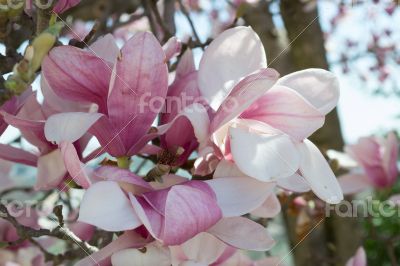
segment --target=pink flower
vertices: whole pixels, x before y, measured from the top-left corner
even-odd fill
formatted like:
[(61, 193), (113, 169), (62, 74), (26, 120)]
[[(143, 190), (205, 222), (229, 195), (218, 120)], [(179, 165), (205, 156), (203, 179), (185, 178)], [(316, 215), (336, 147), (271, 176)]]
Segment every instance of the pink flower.
[(160, 125), (171, 123), (172, 121), (173, 124), (169, 130), (161, 137), (161, 147), (168, 150), (173, 154), (176, 154), (178, 148), (182, 148), (183, 152), (173, 164), (178, 165), (186, 161), (192, 152), (199, 147), (191, 121), (186, 116), (176, 117), (183, 112), (186, 107), (200, 100), (200, 93), (197, 82), (197, 72), (195, 68), (193, 56), (191, 50), (187, 50), (180, 59), (176, 72), (174, 82), (169, 87), (164, 109), (160, 117)]
[(367, 260), (365, 251), (363, 247), (359, 247), (361, 248), (358, 248), (354, 256), (347, 261), (346, 266), (367, 266)]
[(345, 152), (353, 158), (364, 172), (360, 173), (353, 171), (340, 177), (339, 180), (344, 192), (347, 193), (354, 193), (359, 192), (369, 187), (382, 188), (390, 187), (396, 182), (398, 174), (397, 161), (399, 144), (396, 135), (391, 131), (386, 138), (370, 137), (364, 137), (359, 140), (357, 144), (353, 145), (349, 145), (345, 147)]
[[(150, 134), (146, 136), (155, 118), (161, 109), (167, 90), (167, 81), (168, 75), (166, 62), (166, 57), (162, 48), (156, 39), (150, 32), (138, 33), (127, 42), (120, 51), (111, 35), (107, 35), (93, 45), (89, 51), (84, 50), (69, 46), (65, 46), (54, 48), (45, 59), (42, 66), (44, 76), (57, 95), (69, 100), (87, 103), (91, 102), (97, 104), (99, 113), (66, 113), (55, 115), (49, 118), (46, 125), (46, 136), (48, 140), (60, 143), (64, 141), (73, 142), (87, 131), (96, 136), (103, 148), (110, 154), (116, 157), (132, 155), (141, 150), (154, 135)], [(151, 99), (161, 100), (151, 105)]]
[(333, 73), (320, 69), (309, 69), (293, 73), (279, 79), (276, 71), (267, 68), (266, 56), (261, 41), (252, 29), (247, 27), (237, 27), (221, 33), (207, 48), (200, 63), (199, 76), (199, 87), (202, 94), (215, 112), (209, 125), (209, 139), (213, 142), (199, 145), (212, 147), (216, 155), (235, 162), (241, 172), (260, 181), (267, 182), (300, 174), (305, 178), (316, 195), (328, 203), (338, 203), (343, 197), (341, 189), (330, 167), (316, 146), (306, 138), (323, 125), (325, 115), (335, 107), (339, 96), (338, 82)]
[[(18, 128), (25, 139), (37, 148), (33, 153), (7, 145), (0, 145), (0, 158), (7, 160), (32, 166), (37, 166), (38, 170), (37, 181), (35, 187), (37, 189), (49, 189), (57, 187), (66, 176), (67, 172), (67, 168), (77, 160), (82, 159), (82, 152), (87, 144), (87, 139), (80, 139), (73, 144), (67, 145), (62, 145), (60, 149), (54, 144), (48, 141), (45, 136), (45, 122), (48, 117), (53, 114), (65, 111), (88, 111), (90, 106), (64, 100), (55, 95), (43, 77), (41, 80), (41, 87), (44, 98), (43, 104), (39, 104), (36, 98), (36, 93), (32, 93), (24, 100), (24, 104), (17, 114), (10, 112), (0, 111), (1, 115), (8, 124)], [(66, 149), (73, 147), (74, 153), (65, 154)], [(78, 182), (80, 178), (76, 178)]]

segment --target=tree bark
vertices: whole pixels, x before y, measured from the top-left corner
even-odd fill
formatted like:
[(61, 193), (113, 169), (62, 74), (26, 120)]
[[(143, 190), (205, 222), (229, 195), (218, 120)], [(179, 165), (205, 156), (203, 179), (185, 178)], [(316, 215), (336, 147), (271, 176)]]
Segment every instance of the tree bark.
[[(281, 14), (291, 45), (290, 53), (296, 69), (315, 68), (329, 69), (329, 65), (327, 60), (323, 34), (319, 21), (319, 15), (315, 1), (287, 0), (280, 0), (280, 6)], [(337, 265), (343, 265), (344, 261), (354, 254), (361, 241), (361, 236), (357, 218), (340, 218), (332, 213), (332, 217), (328, 218), (324, 225), (326, 229), (328, 241), (334, 244), (331, 251), (335, 255), (333, 258)], [(344, 144), (337, 112), (335, 108), (326, 118), (325, 125), (314, 134), (311, 138), (314, 143), (322, 150), (332, 149), (341, 150)], [(310, 265), (310, 261), (303, 261), (297, 265)]]

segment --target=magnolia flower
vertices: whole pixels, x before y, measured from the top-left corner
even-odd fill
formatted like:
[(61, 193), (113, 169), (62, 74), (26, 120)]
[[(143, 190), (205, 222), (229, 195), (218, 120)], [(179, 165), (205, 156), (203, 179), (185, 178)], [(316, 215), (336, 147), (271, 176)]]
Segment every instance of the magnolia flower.
[[(351, 157), (347, 159), (347, 164), (351, 159), (356, 161), (352, 164), (361, 167), (362, 173), (356, 170), (353, 170), (349, 173), (339, 177), (339, 181), (345, 194), (350, 194), (359, 192), (371, 187), (377, 188), (379, 189), (391, 187), (396, 182), (398, 174), (397, 160), (398, 156), (398, 150), (399, 146), (397, 138), (395, 134), (391, 131), (386, 138), (370, 137), (366, 137), (360, 138), (357, 144), (353, 145), (349, 145), (345, 147), (345, 152)], [(339, 160), (339, 163), (345, 164), (343, 154), (340, 158), (331, 152), (331, 155)]]
[(328, 203), (337, 203), (344, 197), (335, 176), (323, 156), (315, 145), (306, 138), (323, 125), (325, 115), (335, 107), (339, 96), (338, 82), (333, 73), (320, 69), (312, 69), (296, 72), (279, 79), (276, 71), (267, 68), (267, 61), (261, 41), (252, 29), (247, 27), (237, 27), (221, 33), (207, 48), (200, 62), (199, 75), (199, 87), (202, 94), (215, 112), (209, 125), (209, 137), (213, 142), (207, 146), (219, 148), (213, 152), (228, 160), (233, 160), (240, 170), (246, 175), (261, 181), (267, 182), (300, 175), (305, 178), (316, 195)]
[[(201, 181), (188, 181), (184, 178), (177, 176), (164, 176), (163, 187), (155, 183), (149, 184), (139, 177), (127, 170), (110, 167), (101, 167), (95, 171), (96, 177), (85, 194), (80, 208), (79, 221), (87, 223), (108, 231), (134, 230), (143, 224), (152, 237), (167, 245), (177, 245), (182, 243), (201, 232), (207, 231), (230, 245), (240, 248), (255, 250), (267, 250), (274, 244), (272, 238), (264, 231), (263, 227), (245, 218), (236, 217), (250, 212), (262, 204), (265, 198), (260, 198), (260, 191), (269, 196), (266, 192), (271, 185), (267, 183), (263, 186), (241, 178), (221, 178), (217, 180)], [(239, 190), (246, 193), (241, 198), (237, 197)], [(252, 234), (256, 238), (245, 236), (245, 234)], [(104, 193), (107, 193), (107, 198), (103, 197)]]
[[(44, 132), (45, 122), (50, 115), (64, 111), (79, 110), (85, 111), (89, 110), (90, 106), (66, 101), (57, 97), (49, 86), (44, 78), (41, 79), (41, 87), (44, 97), (43, 104), (39, 104), (36, 98), (36, 93), (31, 93), (20, 110), (17, 115), (4, 111), (0, 111), (0, 113), (7, 123), (19, 129), (23, 137), (29, 142), (36, 147), (38, 151), (33, 153), (7, 145), (0, 146), (0, 157), (7, 160), (32, 166), (37, 166), (38, 170), (38, 176), (35, 189), (50, 189), (58, 186), (61, 181), (66, 177), (67, 171), (65, 165), (69, 166), (75, 162), (71, 158), (79, 161), (78, 157), (82, 159), (82, 153), (88, 142), (87, 138), (78, 139), (74, 144), (67, 145), (63, 145), (59, 148), (54, 144), (46, 139)], [(66, 152), (71, 150), (73, 146), (73, 155), (64, 156)]]
[[(43, 74), (55, 93), (64, 98), (75, 101), (96, 103), (98, 107), (98, 113), (64, 113), (50, 117), (46, 129), (46, 136), (49, 140), (59, 142), (64, 141), (73, 142), (87, 130), (95, 136), (106, 151), (115, 157), (128, 156), (134, 154), (146, 145), (149, 139), (146, 135), (162, 106), (150, 106), (148, 101), (153, 98), (159, 98), (164, 99), (166, 95), (168, 74), (165, 62), (166, 57), (159, 43), (151, 33), (146, 32), (137, 34), (128, 41), (120, 51), (110, 34), (99, 41), (88, 51), (69, 46), (64, 46), (53, 49), (43, 63)], [(60, 131), (61, 125), (66, 130)]]

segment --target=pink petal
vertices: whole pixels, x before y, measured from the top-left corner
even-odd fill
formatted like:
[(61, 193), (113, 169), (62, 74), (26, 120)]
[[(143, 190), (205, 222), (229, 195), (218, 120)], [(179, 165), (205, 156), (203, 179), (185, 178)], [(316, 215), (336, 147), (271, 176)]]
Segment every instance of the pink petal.
[(296, 172), (299, 166), (300, 160), (297, 150), (290, 137), (282, 134), (275, 135), (249, 132), (248, 130), (240, 128), (230, 128), (230, 144), (233, 157), (236, 164), (242, 172), (261, 181), (270, 181), (277, 178), (290, 176)]
[(83, 104), (79, 102), (71, 101), (62, 98), (57, 95), (51, 88), (46, 80), (44, 75), (41, 75), (40, 86), (44, 98), (43, 100), (43, 104), (42, 108), (45, 115), (47, 117), (53, 114), (62, 112), (89, 111), (91, 104)]
[(111, 260), (113, 266), (124, 266), (128, 265), (143, 266), (150, 266), (154, 265), (161, 266), (171, 266), (171, 256), (168, 247), (163, 247), (155, 242), (151, 244), (145, 246), (147, 252), (144, 252), (141, 250), (131, 248), (123, 250), (117, 252), (112, 255)]
[(235, 85), (243, 78), (256, 71), (267, 66), (266, 57), (263, 45), (255, 32), (249, 27), (239, 26), (225, 31), (218, 36), (206, 49), (200, 62), (199, 73), (199, 84), (200, 90), (205, 98), (213, 109), (217, 110), (220, 105), (230, 93)]
[(281, 209), (281, 205), (279, 200), (275, 194), (276, 193), (271, 193), (262, 205), (250, 213), (253, 215), (264, 218), (272, 218), (276, 216), (280, 213)]
[(193, 54), (191, 49), (187, 49), (183, 54), (178, 63), (176, 71), (176, 80), (182, 79), (184, 77), (196, 71)]
[(61, 113), (50, 116), (46, 122), (44, 129), (45, 135), (47, 140), (53, 142), (60, 143), (63, 141), (74, 142), (82, 137), (103, 115), (99, 113), (92, 113), (72, 112), (70, 113)]
[(101, 265), (102, 266), (111, 265), (111, 258), (112, 254), (124, 249), (131, 248), (140, 248), (144, 246), (148, 243), (148, 240), (143, 238), (138, 234), (133, 231), (127, 231), (109, 244), (100, 250), (81, 260), (76, 263), (75, 266)]
[(237, 84), (232, 90), (228, 97), (222, 102), (215, 115), (212, 122), (211, 128), (211, 132), (215, 132), (217, 130), (222, 126), (231, 120), (238, 116), (244, 111), (255, 101), (273, 86), (278, 79), (279, 73), (272, 69), (265, 68), (267, 69), (262, 69), (257, 72), (246, 77)]
[(332, 204), (336, 204), (343, 200), (343, 193), (337, 180), (329, 165), (317, 147), (310, 141), (306, 139), (304, 142), (299, 144), (298, 147), (301, 157), (300, 171), (302, 175), (309, 183), (311, 188), (316, 195), (320, 198), (328, 203)]
[(100, 38), (90, 45), (89, 50), (91, 52), (96, 56), (101, 58), (103, 59), (108, 63), (113, 65), (116, 61), (118, 56), (119, 56), (120, 51), (112, 34), (106, 34), (106, 35)]
[(56, 149), (51, 152), (45, 155), (39, 157), (37, 164), (38, 171), (37, 176), (37, 180), (35, 185), (35, 189), (40, 190), (46, 190), (51, 189), (57, 187), (64, 178), (67, 172), (67, 171), (64, 165), (63, 157), (59, 149)]
[(86, 192), (82, 201), (79, 214), (79, 221), (96, 226), (107, 231), (122, 231), (136, 228), (142, 224), (131, 205), (128, 198), (116, 182), (108, 181), (101, 181), (91, 186)]
[(354, 257), (350, 258), (350, 259), (346, 264), (346, 266), (367, 266), (367, 260), (365, 251), (363, 247), (359, 247), (361, 248), (358, 248)]
[(124, 185), (124, 189), (133, 193), (134, 191), (138, 192), (144, 192), (153, 190), (149, 183), (145, 181), (140, 177), (128, 170), (110, 166), (103, 166), (95, 170), (95, 174), (100, 177), (108, 181), (121, 182), (125, 183)]
[(259, 224), (248, 219), (243, 217), (234, 217), (230, 218), (225, 218), (221, 219), (218, 223), (208, 230), (209, 233), (215, 236), (226, 243), (237, 248), (241, 249), (259, 251), (265, 251), (270, 249), (275, 243), (264, 227)]
[(258, 120), (268, 124), (278, 129), (300, 141), (308, 137), (324, 124), (324, 116), (297, 92), (287, 87), (281, 86), (275, 86), (264, 95), (264, 96), (260, 98), (241, 115), (242, 118)]
[(388, 134), (388, 135), (386, 140), (384, 144), (384, 152), (382, 160), (383, 162), (383, 167), (387, 177), (388, 184), (393, 184), (397, 178), (398, 174), (398, 170), (397, 163), (399, 144), (396, 136), (393, 131)]
[(331, 72), (321, 69), (314, 69), (309, 69), (298, 71), (282, 77), (277, 83), (277, 85), (282, 85), (290, 88), (296, 91), (306, 99), (317, 109), (324, 115), (330, 112), (337, 104), (339, 97), (339, 82), (335, 75)]
[(180, 53), (182, 47), (182, 43), (180, 41), (177, 37), (173, 36), (162, 46), (162, 48), (165, 54), (166, 58), (167, 62), (168, 61), (176, 56)]
[(13, 147), (9, 145), (1, 144), (0, 142), (0, 158), (5, 160), (23, 164), (31, 166), (36, 166), (38, 160), (37, 156), (31, 153), (18, 148)]
[[(96, 137), (100, 144), (103, 150), (107, 151), (111, 155), (115, 157), (123, 156), (128, 155), (133, 155), (134, 153), (127, 152), (127, 150), (124, 146), (120, 137), (119, 132), (117, 132), (107, 117), (103, 116), (95, 123), (92, 126), (89, 130), (89, 132)], [(151, 139), (147, 139), (149, 140), (144, 141), (142, 146), (136, 151), (138, 151), (146, 145)]]
[(338, 181), (342, 190), (345, 195), (348, 194), (353, 194), (361, 192), (369, 188), (371, 188), (371, 185), (367, 177), (363, 174), (346, 174), (338, 177)]
[(82, 187), (86, 189), (91, 185), (91, 182), (87, 174), (85, 167), (86, 167), (80, 160), (76, 150), (73, 144), (68, 142), (61, 142), (61, 143), (60, 147), (65, 166), (73, 181), (75, 182)]
[(42, 66), (43, 75), (54, 92), (61, 97), (69, 100), (90, 103), (90, 102), (98, 104), (100, 112), (107, 114), (107, 107), (106, 103), (109, 85), (112, 69), (112, 65), (106, 62), (102, 59), (96, 56), (91, 52), (82, 50), (71, 46), (60, 46), (51, 50), (49, 54), (44, 60)]
[[(215, 179), (206, 181), (206, 182), (213, 190), (216, 195), (218, 205), (221, 209), (223, 217), (231, 217), (244, 215), (254, 210), (263, 204), (263, 203), (273, 191), (274, 186), (275, 188), (275, 183), (261, 182), (252, 178), (246, 177), (224, 177)], [(238, 195), (242, 195), (239, 198)]]
[(205, 231), (216, 223), (222, 216), (221, 211), (215, 201), (215, 200), (210, 197), (209, 193), (205, 192), (202, 190), (182, 185), (173, 186), (168, 194), (165, 210), (165, 218), (164, 241), (165, 245), (173, 245), (180, 244), (184, 242), (199, 233)]
[(19, 129), (24, 138), (29, 142), (40, 149), (39, 150), (43, 153), (45, 153), (55, 147), (46, 140), (44, 132), (45, 122), (43, 121), (38, 121), (27, 119), (22, 118), (15, 116), (2, 112), (4, 119), (8, 124), (13, 126)]
[(110, 84), (110, 90), (107, 103), (108, 107), (110, 121), (114, 126), (126, 148), (128, 149), (138, 141), (142, 136), (148, 132), (155, 118), (161, 109), (164, 102), (167, 91), (168, 81), (168, 73), (163, 50), (155, 37), (149, 32), (138, 33), (129, 40), (125, 44), (121, 51), (121, 56), (115, 65)]

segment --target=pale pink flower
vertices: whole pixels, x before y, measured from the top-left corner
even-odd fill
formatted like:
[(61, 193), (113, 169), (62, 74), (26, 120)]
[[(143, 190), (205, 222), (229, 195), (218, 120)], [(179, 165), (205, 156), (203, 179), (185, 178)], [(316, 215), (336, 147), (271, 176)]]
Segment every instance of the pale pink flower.
[[(353, 170), (348, 174), (342, 175), (339, 179), (339, 181), (345, 194), (357, 193), (371, 187), (377, 188), (379, 189), (391, 187), (397, 180), (398, 172), (397, 162), (399, 145), (396, 135), (391, 131), (386, 138), (372, 137), (364, 137), (359, 140), (357, 144), (353, 145), (349, 145), (344, 148), (346, 152), (358, 165), (362, 169), (361, 173), (357, 171)], [(341, 162), (339, 157), (339, 163)]]
[(268, 182), (300, 174), (305, 178), (316, 195), (328, 203), (338, 203), (343, 197), (341, 189), (330, 167), (317, 147), (306, 138), (323, 125), (325, 115), (335, 107), (339, 96), (338, 81), (332, 73), (321, 69), (310, 69), (297, 72), (278, 79), (278, 72), (268, 68), (264, 48), (259, 38), (250, 27), (237, 27), (221, 33), (207, 48), (200, 63), (199, 74), (199, 89), (214, 111), (209, 126), (209, 139), (213, 142), (199, 145), (214, 147), (213, 153), (228, 160), (233, 160), (242, 173), (261, 181)]

